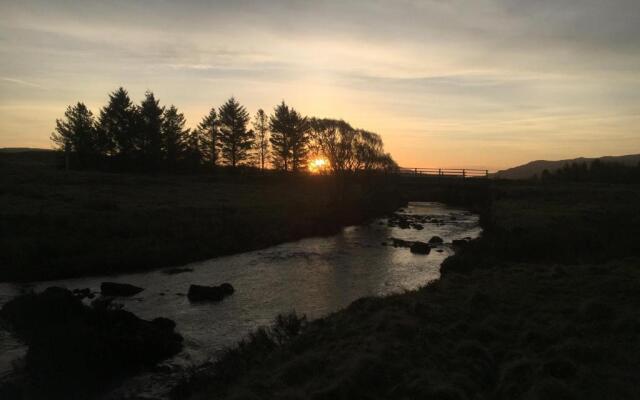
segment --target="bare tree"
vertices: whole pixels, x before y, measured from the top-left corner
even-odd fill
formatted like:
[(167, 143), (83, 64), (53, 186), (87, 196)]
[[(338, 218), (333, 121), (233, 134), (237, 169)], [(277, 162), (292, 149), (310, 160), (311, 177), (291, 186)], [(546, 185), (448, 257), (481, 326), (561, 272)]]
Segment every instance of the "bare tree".
[(343, 120), (315, 119), (310, 121), (313, 150), (327, 159), (332, 172), (340, 174), (348, 171), (367, 170), (387, 170), (394, 167), (395, 163), (389, 154), (384, 152), (383, 142), (378, 134), (360, 129), (355, 129)]

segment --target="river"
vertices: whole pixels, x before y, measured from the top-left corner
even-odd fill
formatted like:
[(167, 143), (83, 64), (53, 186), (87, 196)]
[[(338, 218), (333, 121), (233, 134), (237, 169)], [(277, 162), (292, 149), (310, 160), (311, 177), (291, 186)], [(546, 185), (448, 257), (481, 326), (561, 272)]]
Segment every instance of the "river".
[[(256, 327), (269, 324), (277, 314), (293, 311), (314, 319), (342, 309), (356, 299), (367, 296), (381, 296), (418, 288), (439, 277), (439, 265), (454, 252), (449, 244), (453, 239), (474, 238), (481, 234), (478, 215), (437, 203), (411, 202), (399, 214), (427, 216), (436, 221), (423, 224), (424, 229), (404, 229), (387, 225), (387, 218), (377, 219), (366, 225), (347, 227), (334, 236), (308, 238), (263, 249), (185, 265), (194, 271), (170, 275), (160, 270), (114, 276), (101, 276), (32, 283), (28, 285), (5, 283), (0, 284), (0, 305), (25, 290), (34, 289), (38, 291), (50, 286), (62, 286), (70, 289), (89, 288), (97, 292), (101, 282), (110, 281), (128, 283), (145, 288), (143, 292), (131, 298), (118, 298), (126, 309), (147, 320), (161, 316), (176, 320), (178, 330), (184, 337), (184, 351), (164, 363), (165, 371), (179, 371), (215, 358), (216, 352), (235, 343)], [(190, 284), (216, 285), (229, 281), (235, 288), (235, 293), (218, 303), (191, 303), (185, 295)], [(12, 362), (24, 354), (26, 348), (0, 328), (0, 377), (10, 371)], [(392, 247), (390, 237), (411, 241), (427, 241), (434, 235), (441, 236), (446, 244), (426, 255), (412, 254), (408, 248)], [(127, 385), (138, 390), (162, 392), (162, 386), (170, 384), (165, 376), (154, 379), (152, 373), (142, 378), (133, 379)]]

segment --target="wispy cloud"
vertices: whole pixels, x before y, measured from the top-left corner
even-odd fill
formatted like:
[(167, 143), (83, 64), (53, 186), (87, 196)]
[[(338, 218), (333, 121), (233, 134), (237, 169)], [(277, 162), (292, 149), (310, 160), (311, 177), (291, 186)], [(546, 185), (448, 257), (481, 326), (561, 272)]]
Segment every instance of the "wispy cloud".
[(46, 87), (36, 83), (27, 81), (20, 79), (4, 77), (0, 77), (0, 81), (6, 82), (18, 85), (36, 88), (43, 89), (47, 89)]

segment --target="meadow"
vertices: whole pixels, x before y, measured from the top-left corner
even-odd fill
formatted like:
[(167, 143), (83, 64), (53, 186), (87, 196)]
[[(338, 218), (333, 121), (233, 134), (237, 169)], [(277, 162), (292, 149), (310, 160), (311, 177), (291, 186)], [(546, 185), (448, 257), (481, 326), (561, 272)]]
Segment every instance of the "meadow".
[(217, 174), (124, 174), (87, 171), (66, 171), (56, 167), (56, 153), (44, 151), (0, 154), (0, 281), (42, 280), (100, 274), (112, 274), (180, 265), (217, 256), (260, 248), (307, 236), (331, 234), (345, 225), (361, 222), (367, 218), (394, 210), (400, 203), (391, 186), (379, 182), (384, 176), (363, 177), (346, 182), (338, 182), (326, 176), (261, 175), (255, 171), (222, 171)]

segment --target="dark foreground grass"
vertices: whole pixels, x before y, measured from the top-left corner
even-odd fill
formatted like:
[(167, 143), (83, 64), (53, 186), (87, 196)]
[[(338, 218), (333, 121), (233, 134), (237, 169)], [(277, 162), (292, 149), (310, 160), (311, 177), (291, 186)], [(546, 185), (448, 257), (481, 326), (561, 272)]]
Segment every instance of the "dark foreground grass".
[(240, 346), (227, 352), (213, 367), (203, 371), (175, 391), (176, 397), (247, 399), (631, 399), (640, 398), (640, 314), (640, 248), (634, 245), (638, 237), (638, 187), (629, 186), (531, 186), (498, 184), (494, 204), (483, 215), (486, 234), (444, 264), (442, 278), (421, 290), (383, 298), (366, 298), (331, 316), (303, 325), (300, 333), (278, 342), (269, 336), (269, 330), (252, 335)]
[(216, 256), (259, 248), (303, 237), (333, 233), (346, 224), (358, 223), (372, 216), (390, 211), (401, 205), (391, 186), (378, 182), (385, 177), (362, 177), (354, 181), (337, 183), (327, 177), (256, 176), (245, 173), (210, 175), (140, 175), (91, 172), (63, 171), (56, 169), (54, 154), (47, 152), (30, 152), (17, 154), (0, 154), (0, 280), (40, 280), (96, 274), (108, 274), (179, 265)]

